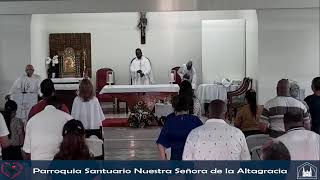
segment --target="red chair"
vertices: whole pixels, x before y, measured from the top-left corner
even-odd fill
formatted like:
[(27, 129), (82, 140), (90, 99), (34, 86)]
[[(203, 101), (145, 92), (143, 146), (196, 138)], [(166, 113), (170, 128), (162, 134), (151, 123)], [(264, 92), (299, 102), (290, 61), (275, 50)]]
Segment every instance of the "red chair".
[[(108, 79), (108, 72), (113, 72), (113, 70), (109, 68), (101, 68), (103, 69), (99, 69), (96, 73), (96, 97), (98, 98), (99, 102), (112, 102), (113, 104), (113, 111), (115, 112), (116, 105), (112, 96), (105, 94), (99, 94), (101, 90), (102, 90), (105, 85), (107, 85)], [(115, 83), (110, 83), (113, 85)], [(112, 81), (114, 82), (114, 80)]]
[(179, 84), (183, 81), (182, 80), (179, 74), (178, 73), (178, 69), (179, 71), (180, 67), (175, 67), (171, 69), (171, 71), (175, 71), (175, 83), (173, 84)]
[[(114, 72), (112, 69), (108, 68), (101, 68), (103, 69), (99, 69), (96, 74), (96, 95), (99, 101), (102, 102), (112, 102), (113, 104), (113, 112), (115, 113), (117, 109), (118, 114), (120, 111), (119, 103), (124, 101), (121, 101), (115, 102), (115, 100), (112, 96), (105, 94), (99, 94), (100, 92), (107, 83), (109, 81), (108, 77), (109, 78), (108, 74), (111, 72), (115, 73)], [(114, 80), (113, 78), (111, 85), (114, 85), (115, 79), (115, 77), (113, 76)], [(128, 109), (127, 102), (125, 102), (126, 104), (126, 113), (128, 113)]]

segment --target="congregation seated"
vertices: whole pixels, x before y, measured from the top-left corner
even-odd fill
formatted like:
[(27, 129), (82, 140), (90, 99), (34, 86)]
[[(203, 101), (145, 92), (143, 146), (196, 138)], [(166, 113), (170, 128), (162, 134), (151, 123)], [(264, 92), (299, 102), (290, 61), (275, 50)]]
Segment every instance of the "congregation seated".
[(81, 121), (75, 120), (73, 119), (69, 121), (64, 125), (62, 132), (63, 139), (60, 145), (59, 152), (54, 156), (54, 160), (88, 160), (93, 159), (89, 151), (89, 149), (86, 143), (85, 138), (85, 130)]
[(289, 111), (291, 112), (287, 112), (284, 116), (284, 123), (286, 131), (287, 132), (283, 135), (279, 137), (274, 140), (276, 142), (282, 142), (284, 145), (288, 150), (290, 154), (291, 160), (320, 160), (320, 135), (317, 134), (311, 131), (304, 128), (303, 121), (303, 113), (300, 111)]
[[(47, 102), (48, 98), (54, 95), (55, 93), (54, 83), (53, 83), (51, 79), (46, 79), (41, 82), (40, 87), (41, 92), (43, 95), (43, 99), (31, 108), (31, 109), (28, 116), (28, 120), (32, 118), (35, 115), (43, 110), (47, 106)], [(60, 109), (67, 113), (70, 113), (69, 110), (65, 104), (62, 104)]]
[(255, 134), (261, 134), (261, 132), (259, 128), (259, 121), (263, 108), (263, 106), (257, 105), (256, 91), (250, 90), (245, 93), (245, 97), (247, 104), (238, 111), (236, 118), (234, 123), (235, 127), (239, 128), (244, 133), (245, 137)]
[(304, 125), (308, 130), (310, 127), (310, 117), (307, 109), (305, 105), (301, 102), (291, 97), (290, 98), (289, 86), (289, 82), (287, 79), (283, 79), (278, 82), (277, 87), (277, 96), (274, 98), (270, 100), (265, 103), (263, 112), (262, 112), (260, 120), (261, 122), (261, 129), (263, 132), (267, 132), (269, 133), (271, 137), (275, 138), (285, 133), (285, 131), (283, 119), (284, 114), (288, 112), (290, 110), (298, 110), (303, 112), (304, 124)]
[(226, 114), (227, 110), (226, 103), (221, 100), (213, 100), (209, 106), (209, 120), (206, 121), (204, 125), (199, 127), (192, 130), (188, 136), (184, 149), (183, 156), (183, 160), (250, 160), (250, 155), (244, 134), (237, 128), (230, 125), (226, 122)]
[(84, 79), (80, 82), (79, 89), (79, 95), (75, 98), (73, 102), (71, 115), (76, 119), (81, 121), (83, 125), (86, 130), (93, 129), (99, 129), (102, 125), (102, 121), (105, 120), (105, 117), (99, 102), (97, 98), (95, 97), (92, 82), (88, 79)]
[(44, 110), (33, 116), (28, 122), (26, 126), (26, 134), (23, 147), (23, 150), (26, 154), (26, 159), (37, 160), (52, 160), (57, 152), (60, 144), (63, 138), (61, 133), (66, 122), (73, 119), (69, 114), (61, 110), (61, 103), (56, 96), (52, 96), (47, 98), (47, 105)]
[(189, 112), (190, 114), (194, 114), (196, 116), (201, 117), (201, 107), (200, 100), (195, 96), (194, 91), (190, 82), (186, 80), (183, 80), (180, 85), (179, 94), (180, 96), (184, 96), (188, 99), (189, 105)]
[(22, 120), (18, 118), (16, 118), (17, 105), (14, 101), (10, 100), (8, 100), (5, 104), (4, 114), (4, 118), (6, 123), (6, 127), (8, 127), (9, 134), (8, 135), (10, 146), (6, 148), (2, 149), (2, 159), (5, 160), (22, 160), (21, 146), (22, 147), (23, 146), (25, 133), (24, 132), (24, 124)]
[(158, 147), (160, 152), (160, 156), (162, 160), (166, 160), (166, 155), (165, 151), (167, 148), (171, 148), (171, 160), (181, 160), (184, 147), (186, 139), (190, 131), (197, 127), (201, 126), (203, 124), (200, 119), (196, 116), (189, 114), (189, 110), (188, 99), (184, 96), (177, 95), (173, 98), (174, 104), (175, 116), (166, 120), (157, 141)]
[(313, 94), (305, 98), (305, 102), (306, 102), (309, 108), (312, 120), (311, 130), (316, 133), (320, 134), (320, 96), (320, 77), (317, 77), (312, 80), (312, 86)]

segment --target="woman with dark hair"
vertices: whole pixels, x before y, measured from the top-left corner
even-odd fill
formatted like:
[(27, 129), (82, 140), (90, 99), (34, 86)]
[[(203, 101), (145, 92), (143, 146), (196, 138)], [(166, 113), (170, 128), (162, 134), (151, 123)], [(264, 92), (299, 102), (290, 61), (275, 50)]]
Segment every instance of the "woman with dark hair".
[(80, 82), (79, 89), (79, 94), (74, 100), (71, 114), (73, 118), (80, 120), (83, 124), (84, 128), (87, 130), (94, 130), (99, 129), (102, 125), (102, 121), (105, 120), (105, 117), (99, 102), (97, 98), (95, 97), (94, 92), (93, 86), (90, 80), (88, 79), (84, 79)]
[(69, 121), (64, 125), (62, 134), (63, 138), (63, 140), (60, 146), (60, 148), (59, 152), (55, 155), (54, 160), (87, 160), (92, 159), (92, 155), (91, 157), (87, 144), (86, 146), (85, 137), (85, 130), (81, 121), (75, 120), (74, 119)]
[(3, 158), (5, 160), (22, 160), (21, 148), (22, 148), (24, 141), (24, 134), (25, 136), (24, 128), (24, 124), (22, 120), (18, 118), (16, 118), (17, 104), (14, 102), (16, 101), (8, 100), (5, 104), (4, 114), (4, 118), (9, 131), (9, 135), (8, 136), (10, 144), (10, 146), (2, 150)]
[(181, 96), (185, 96), (187, 98), (189, 106), (189, 112), (190, 114), (194, 114), (196, 116), (201, 117), (201, 107), (200, 102), (196, 97), (192, 88), (192, 86), (190, 82), (186, 80), (182, 81), (181, 84), (178, 86), (180, 86), (179, 95)]
[(190, 131), (199, 126), (203, 124), (200, 119), (196, 116), (189, 114), (189, 110), (188, 99), (184, 96), (177, 95), (173, 98), (173, 102), (175, 102), (174, 108), (175, 112), (175, 116), (167, 119), (162, 129), (157, 141), (161, 159), (165, 161), (166, 157), (165, 151), (167, 148), (171, 148), (171, 160), (182, 160), (182, 155), (184, 148), (185, 142)]
[(257, 105), (256, 92), (252, 90), (248, 90), (245, 95), (245, 97), (247, 104), (240, 109), (236, 117), (235, 123), (235, 127), (241, 129), (246, 137), (250, 135), (257, 134), (261, 134), (261, 132), (259, 129), (259, 121), (261, 114), (263, 110), (263, 106), (259, 105)]

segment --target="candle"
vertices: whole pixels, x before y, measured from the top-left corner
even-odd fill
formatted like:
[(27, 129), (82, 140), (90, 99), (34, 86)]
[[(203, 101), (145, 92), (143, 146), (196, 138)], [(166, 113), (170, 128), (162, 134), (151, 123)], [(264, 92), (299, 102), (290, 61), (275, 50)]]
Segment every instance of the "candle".
[(108, 83), (112, 84), (113, 82), (113, 74), (111, 72), (108, 76)]
[(171, 73), (170, 80), (170, 82), (175, 82), (175, 74), (173, 73)]

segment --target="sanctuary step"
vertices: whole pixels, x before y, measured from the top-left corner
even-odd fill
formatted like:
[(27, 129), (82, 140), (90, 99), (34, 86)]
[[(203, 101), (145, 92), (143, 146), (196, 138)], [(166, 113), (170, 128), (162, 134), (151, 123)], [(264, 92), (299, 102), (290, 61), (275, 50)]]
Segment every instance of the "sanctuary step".
[(102, 122), (102, 126), (105, 127), (129, 127), (128, 119), (129, 115), (130, 114), (125, 113), (117, 114), (110, 113), (106, 113), (105, 115), (106, 119)]
[(104, 138), (105, 160), (159, 160), (159, 154), (156, 143), (155, 143), (160, 133), (161, 128), (157, 127), (139, 128), (138, 129), (134, 128), (126, 128), (104, 127)]

